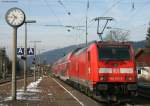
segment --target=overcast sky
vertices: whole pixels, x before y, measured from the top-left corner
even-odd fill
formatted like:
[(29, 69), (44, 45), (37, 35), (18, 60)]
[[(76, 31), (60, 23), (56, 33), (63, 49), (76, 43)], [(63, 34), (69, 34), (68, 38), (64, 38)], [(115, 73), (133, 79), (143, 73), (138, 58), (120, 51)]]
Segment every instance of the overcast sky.
[[(135, 41), (144, 40), (146, 36), (147, 27), (150, 20), (150, 12), (149, 14), (150, 6), (150, 0), (89, 0), (89, 7), (87, 12), (87, 0), (19, 0), (16, 2), (2, 2), (5, 1), (16, 1), (18, 0), (0, 0), (0, 46), (4, 47), (8, 50), (8, 54), (11, 54), (12, 42), (12, 29), (6, 22), (4, 17), (6, 12), (9, 8), (16, 7), (20, 8), (25, 12), (27, 20), (36, 20), (38, 23), (28, 25), (28, 46), (32, 47), (34, 45), (30, 41), (36, 40), (38, 41), (42, 41), (41, 43), (37, 44), (39, 51), (43, 52), (48, 50), (81, 43), (85, 43), (85, 30), (80, 30), (70, 29), (70, 32), (67, 32), (68, 28), (62, 27), (47, 27), (44, 25), (67, 25), (80, 26), (85, 25), (85, 17), (88, 13), (88, 41), (99, 40), (99, 38), (96, 33), (96, 27), (97, 23), (94, 21), (92, 21), (93, 18), (101, 16), (109, 16), (114, 18), (114, 21), (110, 22), (108, 26), (115, 28), (121, 28), (125, 30), (130, 30), (130, 35), (129, 40)], [(18, 29), (18, 47), (24, 46), (24, 25)], [(108, 28), (103, 35), (105, 38), (105, 34), (109, 31)], [(102, 26), (105, 23), (101, 23)], [(81, 28), (84, 29), (86, 28)]]

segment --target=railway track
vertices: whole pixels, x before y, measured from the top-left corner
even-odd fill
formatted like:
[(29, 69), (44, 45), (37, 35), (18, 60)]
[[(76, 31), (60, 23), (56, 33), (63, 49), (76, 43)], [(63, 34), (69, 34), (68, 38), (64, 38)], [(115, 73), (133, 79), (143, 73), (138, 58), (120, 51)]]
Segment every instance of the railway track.
[[(0, 81), (0, 85), (3, 84), (8, 83), (6, 82), (11, 82), (11, 77), (7, 77), (6, 79), (1, 79)], [(23, 79), (23, 76), (18, 76), (17, 75), (16, 80)], [(31, 77), (33, 75), (28, 75), (28, 77)]]
[(52, 78), (54, 79), (58, 82), (64, 86), (65, 86), (65, 84), (71, 87), (79, 92), (84, 95), (88, 97), (96, 102), (100, 104), (100, 106), (136, 106), (133, 104), (135, 103), (129, 100), (120, 101), (115, 103), (116, 102), (109, 103), (111, 102), (107, 102), (104, 98), (100, 98), (99, 96), (94, 95), (90, 96), (84, 92), (80, 91), (77, 87), (75, 87), (72, 85), (71, 85), (68, 83), (58, 78), (54, 77)]
[[(14, 103), (5, 102), (5, 104), (10, 104), (13, 106), (21, 106), (25, 104), (26, 103), (32, 104), (28, 106), (50, 106), (48, 105), (55, 106), (63, 105), (66, 106), (70, 106), (70, 104), (73, 106), (150, 106), (150, 102), (149, 99), (144, 99), (146, 98), (142, 97), (139, 96), (133, 99), (133, 102), (129, 101), (125, 101), (120, 103), (117, 103), (113, 104), (99, 101), (92, 98), (88, 96), (71, 86), (66, 83), (65, 83), (61, 80), (57, 78), (45, 77), (44, 76), (42, 80), (39, 84), (36, 89), (36, 94), (35, 91), (32, 96), (31, 93), (26, 93), (28, 94), (24, 97), (28, 98), (27, 100), (30, 98), (34, 99), (32, 100), (30, 99), (29, 101), (21, 101), (20, 99), (19, 103)], [(6, 88), (3, 87), (3, 88), (0, 87), (0, 89), (2, 89), (4, 90), (0, 90), (3, 94), (1, 96), (3, 97), (4, 92), (2, 91), (5, 90), (5, 94), (6, 93), (8, 92), (8, 85), (10, 86), (11, 86), (9, 82), (7, 86), (6, 84), (5, 86)], [(24, 80), (19, 80), (21, 81), (16, 81), (18, 82), (20, 87), (17, 89), (20, 89), (23, 85), (22, 81)], [(34, 98), (38, 98), (39, 101), (35, 101)], [(18, 90), (19, 94), (21, 90)], [(7, 94), (4, 96), (7, 97)], [(31, 83), (33, 80), (32, 78)], [(38, 89), (39, 92), (37, 92)], [(33, 103), (37, 102), (36, 103), (36, 104)], [(8, 96), (10, 95), (9, 93)], [(36, 105), (39, 104), (41, 105)], [(32, 91), (34, 91), (33, 89)], [(22, 105), (20, 105), (21, 103)]]
[(11, 78), (3, 80), (0, 80), (0, 85), (11, 81)]
[[(132, 100), (128, 100), (130, 99), (123, 101), (121, 101), (117, 103), (109, 103), (105, 101), (102, 100), (102, 98), (99, 98), (95, 96), (96, 97), (89, 97), (92, 99), (96, 101), (98, 103), (103, 105), (101, 106), (150, 106), (150, 104), (149, 100), (150, 96), (146, 96), (149, 95), (150, 95), (150, 88), (144, 88), (140, 87), (138, 91), (139, 93), (140, 94), (136, 97), (132, 98)], [(63, 85), (63, 83), (64, 83), (70, 86), (71, 85), (55, 77), (54, 78)], [(81, 93), (86, 96), (88, 96), (88, 95), (80, 91), (80, 93)], [(75, 89), (78, 91), (79, 91), (76, 87)], [(71, 86), (71, 87), (75, 88), (72, 86)], [(142, 91), (144, 92), (141, 92)]]
[(150, 98), (150, 83), (140, 83), (138, 86), (138, 94), (141, 96), (148, 98)]

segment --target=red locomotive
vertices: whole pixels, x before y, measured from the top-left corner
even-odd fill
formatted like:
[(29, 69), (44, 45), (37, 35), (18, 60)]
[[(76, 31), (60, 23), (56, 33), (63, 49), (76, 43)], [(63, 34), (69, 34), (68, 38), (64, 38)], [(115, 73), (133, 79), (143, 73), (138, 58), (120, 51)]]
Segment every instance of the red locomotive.
[(134, 51), (132, 47), (129, 43), (109, 42), (104, 42), (100, 41), (98, 42), (94, 42), (85, 47), (76, 50), (69, 53), (69, 54), (55, 62), (53, 66), (52, 67), (53, 74), (68, 82), (69, 82), (77, 87), (82, 91), (83, 91), (89, 95), (95, 95), (103, 97), (105, 97), (111, 101), (117, 101), (119, 98), (124, 96), (128, 98), (129, 97), (134, 96), (136, 95), (137, 85), (137, 75), (135, 62), (134, 57)]

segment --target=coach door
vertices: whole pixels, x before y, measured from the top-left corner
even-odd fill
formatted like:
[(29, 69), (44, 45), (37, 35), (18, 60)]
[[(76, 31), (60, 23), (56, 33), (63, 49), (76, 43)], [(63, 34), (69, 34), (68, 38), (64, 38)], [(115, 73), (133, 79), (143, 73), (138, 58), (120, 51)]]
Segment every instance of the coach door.
[(88, 58), (87, 65), (88, 63), (87, 70), (88, 80), (90, 78), (91, 70), (91, 60), (90, 51), (86, 52), (88, 53), (87, 58)]

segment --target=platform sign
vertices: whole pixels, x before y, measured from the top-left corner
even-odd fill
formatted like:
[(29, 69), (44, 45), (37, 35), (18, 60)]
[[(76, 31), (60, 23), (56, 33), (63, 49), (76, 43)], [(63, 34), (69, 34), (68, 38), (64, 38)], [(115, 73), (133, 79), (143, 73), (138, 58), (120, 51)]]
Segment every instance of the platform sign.
[(17, 48), (17, 55), (24, 55), (24, 48)]
[[(24, 51), (25, 53), (24, 49), (25, 48), (17, 48), (17, 55), (24, 55)], [(34, 48), (27, 48), (27, 55), (34, 55)]]
[(34, 55), (34, 48), (27, 48), (27, 55)]

